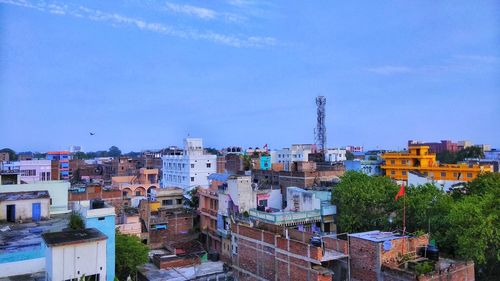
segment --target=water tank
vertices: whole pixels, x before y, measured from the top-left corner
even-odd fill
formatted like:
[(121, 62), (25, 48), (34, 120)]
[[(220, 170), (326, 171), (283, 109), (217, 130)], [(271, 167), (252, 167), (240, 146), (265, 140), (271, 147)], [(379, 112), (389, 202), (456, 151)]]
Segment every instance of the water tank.
[(312, 237), (310, 241), (310, 244), (317, 247), (321, 247), (322, 246), (322, 242), (320, 237)]
[(438, 261), (439, 259), (439, 250), (436, 246), (428, 245), (427, 246), (420, 249), (420, 253), (419, 254), (423, 257), (425, 257), (429, 259), (429, 260)]
[(92, 209), (97, 209), (104, 208), (105, 204), (104, 206), (104, 201), (100, 200), (96, 200), (92, 201), (91, 205)]

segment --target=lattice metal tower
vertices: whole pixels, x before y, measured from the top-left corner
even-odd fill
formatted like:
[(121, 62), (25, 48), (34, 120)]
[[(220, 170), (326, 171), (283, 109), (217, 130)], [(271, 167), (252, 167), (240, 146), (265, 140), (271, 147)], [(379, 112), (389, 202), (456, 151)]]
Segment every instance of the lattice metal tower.
[(326, 97), (322, 96), (318, 96), (317, 98), (316, 96), (317, 114), (317, 123), (314, 133), (315, 131), (315, 142), (317, 147), (317, 151), (320, 153), (324, 153), (327, 149), (326, 145), (326, 124), (325, 120), (326, 112), (325, 108), (326, 102)]

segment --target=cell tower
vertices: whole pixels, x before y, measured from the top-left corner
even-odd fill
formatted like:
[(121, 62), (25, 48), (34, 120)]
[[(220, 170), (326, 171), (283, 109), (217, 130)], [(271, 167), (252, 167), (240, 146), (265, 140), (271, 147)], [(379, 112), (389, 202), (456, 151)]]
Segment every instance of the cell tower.
[(315, 141), (317, 148), (317, 152), (320, 153), (324, 154), (327, 148), (326, 147), (326, 125), (325, 120), (326, 112), (325, 108), (326, 102), (326, 97), (322, 96), (318, 96), (317, 98), (316, 96), (317, 114), (317, 123), (315, 131)]

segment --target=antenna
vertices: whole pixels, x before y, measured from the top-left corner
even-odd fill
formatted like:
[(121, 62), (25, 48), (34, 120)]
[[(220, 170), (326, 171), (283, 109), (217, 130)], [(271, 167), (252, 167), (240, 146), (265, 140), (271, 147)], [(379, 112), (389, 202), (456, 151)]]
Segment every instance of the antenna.
[(326, 150), (326, 129), (325, 118), (326, 112), (325, 108), (326, 102), (326, 97), (322, 96), (318, 96), (317, 98), (316, 96), (317, 114), (317, 123), (315, 131), (315, 142), (319, 153), (325, 154)]

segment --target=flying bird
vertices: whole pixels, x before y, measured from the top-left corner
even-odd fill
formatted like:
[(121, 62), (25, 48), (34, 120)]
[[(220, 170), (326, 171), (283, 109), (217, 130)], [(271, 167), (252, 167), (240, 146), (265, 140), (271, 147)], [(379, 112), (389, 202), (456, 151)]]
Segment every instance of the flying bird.
[(92, 132), (91, 132), (88, 133), (92, 136), (96, 134)]

